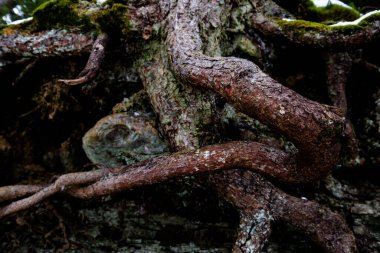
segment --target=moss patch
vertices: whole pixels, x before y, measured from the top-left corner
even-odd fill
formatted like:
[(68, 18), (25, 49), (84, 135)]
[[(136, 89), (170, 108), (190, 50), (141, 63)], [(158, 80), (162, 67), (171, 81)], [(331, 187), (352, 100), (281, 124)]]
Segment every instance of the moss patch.
[(9, 36), (13, 34), (22, 32), (23, 34), (27, 34), (29, 33), (29, 29), (28, 28), (32, 23), (34, 21), (27, 21), (27, 22), (19, 24), (13, 25), (0, 25), (0, 35)]
[(360, 13), (357, 11), (353, 9), (346, 8), (339, 5), (332, 4), (325, 7), (315, 7), (315, 6), (310, 8), (310, 13), (309, 15), (311, 16), (310, 20), (313, 21), (321, 22), (338, 21), (351, 21), (356, 19), (360, 17)]
[(75, 10), (79, 0), (52, 0), (43, 4), (36, 8), (33, 12), (33, 28), (36, 30), (42, 30), (54, 28), (70, 27), (73, 26), (82, 28), (87, 29), (92, 26), (89, 19), (84, 16), (78, 16)]
[(9, 29), (6, 31), (9, 35), (10, 27), (17, 29), (22, 25), (22, 29), (34, 32), (43, 30), (68, 28), (73, 27), (79, 28), (83, 31), (98, 30), (114, 35), (124, 34), (130, 31), (130, 25), (127, 6), (121, 3), (114, 3), (116, 0), (110, 0), (103, 4), (101, 9), (99, 9), (88, 11), (83, 11), (83, 6), (91, 3), (78, 0), (50, 0), (37, 7), (33, 12), (33, 20), (16, 26), (0, 26), (0, 34), (4, 34), (4, 30)]
[(117, 34), (121, 33), (123, 34), (128, 32), (130, 28), (129, 20), (128, 15), (128, 8), (126, 5), (118, 3), (114, 3), (110, 9), (103, 10), (99, 12), (93, 17), (95, 22), (99, 25), (101, 30), (110, 34)]
[(308, 20), (308, 21), (328, 23), (340, 21), (351, 21), (356, 19), (360, 17), (360, 13), (354, 8), (350, 9), (343, 6), (334, 4), (330, 4), (325, 7), (316, 7), (311, 0), (291, 1), (283, 1), (277, 0), (279, 5), (285, 8), (293, 14), (299, 19)]
[(375, 13), (373, 14), (360, 22), (359, 25), (362, 26), (367, 26), (371, 23), (375, 21), (380, 21), (380, 13)]
[(324, 33), (322, 34), (331, 33), (340, 33), (345, 35), (349, 35), (361, 29), (365, 28), (368, 22), (363, 21), (357, 25), (333, 26), (331, 26), (315, 22), (308, 21), (302, 20), (288, 21), (276, 19), (275, 21), (281, 28), (285, 33), (289, 32), (296, 36), (302, 36), (306, 33)]
[(279, 19), (273, 20), (286, 32), (290, 32), (294, 35), (303, 35), (306, 33), (311, 33), (315, 32), (324, 33), (337, 32), (346, 35), (353, 34), (351, 33), (356, 32), (361, 29), (364, 29), (369, 26), (375, 21), (380, 21), (380, 13), (374, 13), (374, 14), (366, 18), (356, 25), (331, 26), (321, 23), (303, 20), (298, 20), (290, 21)]

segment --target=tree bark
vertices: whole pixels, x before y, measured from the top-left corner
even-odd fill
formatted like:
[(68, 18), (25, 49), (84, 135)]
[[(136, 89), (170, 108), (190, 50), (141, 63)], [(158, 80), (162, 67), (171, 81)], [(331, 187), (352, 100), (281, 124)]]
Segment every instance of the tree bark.
[[(0, 209), (0, 218), (11, 219), (20, 212), (44, 202), (58, 194), (84, 199), (96, 199), (139, 187), (143, 191), (148, 184), (158, 188), (167, 181), (180, 178), (192, 182), (191, 193), (195, 185), (216, 190), (219, 197), (230, 203), (238, 212), (240, 218), (231, 252), (265, 252), (278, 221), (294, 228), (311, 239), (325, 252), (358, 252), (355, 241), (360, 237), (359, 246), (364, 244), (358, 228), (352, 231), (342, 213), (360, 212), (356, 205), (344, 201), (332, 204), (340, 214), (321, 204), (331, 200), (322, 190), (315, 192), (316, 200), (308, 200), (295, 193), (294, 189), (303, 193), (308, 191), (296, 184), (317, 184), (343, 163), (342, 151), (348, 150), (349, 157), (358, 167), (366, 154), (358, 153), (358, 141), (354, 129), (359, 125), (347, 118), (351, 117), (349, 94), (351, 76), (357, 65), (370, 66), (371, 72), (377, 72), (378, 59), (364, 54), (379, 41), (379, 22), (376, 15), (348, 31), (321, 24), (309, 24), (305, 21), (285, 21), (284, 17), (296, 19), (295, 15), (273, 1), (259, 1), (153, 0), (128, 2), (128, 14), (123, 4), (110, 2), (105, 4), (79, 2), (67, 7), (72, 15), (91, 23), (92, 33), (71, 27), (66, 30), (53, 28), (49, 31), (35, 31), (38, 25), (28, 24), (8, 29), (0, 38), (0, 77), (6, 76), (2, 93), (13, 92), (13, 85), (21, 92), (34, 70), (38, 71), (41, 63), (59, 61), (57, 70), (49, 70), (40, 77), (33, 77), (31, 83), (50, 82), (40, 87), (34, 83), (30, 91), (33, 95), (10, 96), (35, 105), (19, 116), (21, 108), (1, 116), (5, 121), (14, 124), (0, 130), (0, 158), (5, 157), (3, 163), (15, 169), (28, 165), (34, 168), (59, 165), (62, 169), (49, 182), (20, 184), (10, 181), (8, 186), (0, 187), (0, 201), (5, 202)], [(325, 89), (331, 105), (324, 104), (328, 99), (313, 101), (286, 82), (289, 69), (277, 66), (279, 50), (290, 51), (295, 47), (301, 47), (326, 60), (322, 67), (327, 79), (317, 89)], [(118, 146), (132, 139), (145, 145), (137, 134), (145, 129), (152, 129), (152, 122), (143, 122), (147, 115), (156, 117), (158, 128), (171, 152), (129, 165), (123, 164), (129, 151), (119, 152)], [(105, 115), (96, 106), (105, 104), (108, 111), (116, 102), (114, 96), (125, 101), (114, 107), (127, 111), (123, 117), (109, 116), (100, 120), (95, 128), (83, 138), (83, 148), (94, 148), (105, 143), (114, 148), (94, 150), (88, 157), (92, 162), (103, 161), (106, 156), (111, 168), (95, 165), (96, 169), (83, 172), (71, 171), (64, 164), (85, 164), (89, 160), (74, 158), (76, 150), (83, 156), (80, 146), (81, 137), (93, 123)], [(57, 230), (62, 231), (64, 248), (72, 246), (65, 225), (64, 208), (47, 203), (49, 213), (58, 220), (58, 225), (44, 235), (47, 239)], [(53, 139), (38, 141), (28, 136), (40, 131), (38, 124), (58, 127)], [(56, 117), (34, 119), (26, 125), (23, 120), (45, 109), (54, 109)], [(129, 116), (134, 117), (144, 115), (139, 122), (141, 129), (127, 127)], [(151, 105), (139, 105), (131, 96), (145, 93)], [(72, 61), (89, 54), (87, 64), (74, 65)], [(313, 85), (314, 80), (304, 75), (300, 76), (304, 86)], [(336, 193), (339, 184), (331, 180), (330, 190)], [(232, 106), (244, 117), (240, 118), (227, 109)], [(25, 162), (10, 162), (12, 155)], [(14, 136), (18, 142), (5, 145)], [(31, 157), (39, 152), (41, 161)], [(380, 164), (371, 156), (371, 165)], [(24, 220), (17, 218), (14, 222), (26, 224)], [(366, 135), (373, 128), (368, 122)], [(71, 123), (62, 123), (61, 118), (69, 119)], [(375, 118), (379, 115), (371, 112), (368, 117)], [(371, 87), (371, 96), (379, 92)], [(360, 56), (364, 60), (354, 60), (354, 55)], [(120, 213), (117, 224), (123, 224)], [(32, 33), (22, 33), (23, 29), (29, 29)], [(79, 73), (76, 79), (66, 79)], [(76, 102), (66, 104), (65, 99)], [(95, 41), (93, 34), (99, 34)]]

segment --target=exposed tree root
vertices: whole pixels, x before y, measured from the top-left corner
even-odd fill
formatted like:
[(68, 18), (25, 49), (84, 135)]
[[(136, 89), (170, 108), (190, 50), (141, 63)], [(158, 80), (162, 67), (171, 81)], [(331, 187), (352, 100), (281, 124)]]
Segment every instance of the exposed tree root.
[[(223, 17), (231, 7), (229, 3), (201, 0), (174, 0), (160, 6), (165, 14), (165, 38), (168, 48), (162, 46), (155, 50), (149, 62), (140, 63), (140, 75), (155, 111), (159, 117), (161, 127), (170, 144), (174, 154), (154, 158), (130, 165), (62, 175), (49, 185), (15, 185), (0, 188), (0, 201), (15, 201), (0, 208), (0, 219), (33, 206), (58, 193), (63, 193), (79, 198), (91, 198), (110, 194), (135, 187), (158, 183), (176, 177), (209, 173), (209, 182), (226, 199), (240, 210), (240, 223), (233, 252), (260, 252), (269, 237), (273, 221), (281, 221), (298, 229), (316, 241), (327, 253), (357, 253), (354, 236), (341, 216), (315, 202), (293, 197), (285, 193), (261, 176), (288, 183), (298, 183), (313, 182), (326, 176), (339, 161), (340, 143), (343, 131), (351, 142), (349, 146), (353, 151), (356, 146), (352, 125), (345, 118), (347, 111), (345, 86), (352, 62), (349, 56), (343, 53), (328, 53), (327, 82), (333, 107), (309, 100), (273, 79), (252, 62), (234, 57), (222, 57), (217, 55), (218, 31), (224, 24)], [(251, 27), (268, 37), (282, 38), (292, 43), (332, 50), (343, 46), (356, 47), (380, 37), (380, 23), (376, 21), (348, 35), (329, 29), (318, 31), (311, 30), (307, 36), (291, 30), (285, 30), (277, 23), (264, 15), (265, 4), (272, 1), (252, 1), (253, 10), (248, 23)], [(221, 97), (241, 111), (278, 131), (295, 144), (297, 151), (292, 153), (260, 143), (239, 141), (204, 146), (218, 141), (216, 127), (210, 127), (217, 121), (216, 108), (216, 95)], [(30, 36), (17, 35), (0, 37), (0, 43), (5, 46), (0, 50), (0, 58), (10, 55), (28, 57), (62, 55), (62, 48), (73, 45), (64, 55), (71, 55), (89, 51), (92, 38), (64, 31), (54, 31), (54, 40), (46, 33)], [(108, 39), (107, 34), (101, 34), (93, 44), (91, 54), (85, 67), (76, 79), (58, 81), (70, 85), (81, 84), (92, 80), (100, 69)], [(46, 51), (35, 53), (32, 48), (42, 43), (46, 44)], [(204, 42), (205, 27), (215, 40), (208, 43)], [(22, 40), (26, 41), (26, 47), (16, 44)], [(377, 72), (379, 67), (366, 64)], [(58, 47), (55, 43), (57, 35), (60, 42)], [(131, 17), (139, 16), (137, 10)], [(159, 8), (155, 3), (151, 9)], [(63, 222), (56, 213), (62, 227)]]
[(346, 86), (347, 81), (352, 65), (352, 60), (348, 53), (329, 53), (326, 60), (327, 64), (326, 71), (327, 80), (326, 80), (328, 92), (333, 105), (341, 109), (345, 115), (347, 113), (347, 109)]
[(38, 185), (11, 185), (13, 186), (8, 186), (0, 187), (0, 199), (1, 203), (3, 201), (16, 199), (22, 197), (33, 194), (43, 189), (46, 186)]
[(189, 83), (210, 89), (223, 96), (226, 100), (246, 114), (255, 118), (280, 131), (294, 142), (301, 154), (298, 163), (299, 170), (308, 171), (310, 180), (326, 175), (336, 163), (340, 148), (339, 141), (343, 130), (344, 118), (323, 105), (309, 100), (280, 84), (261, 71), (257, 66), (248, 61), (231, 57), (227, 58), (219, 57), (209, 57), (200, 53), (202, 42), (196, 25), (189, 26), (189, 24), (198, 24), (197, 9), (192, 9), (189, 3), (185, 4), (179, 1), (176, 18), (173, 22), (173, 28), (172, 35), (169, 40), (171, 46), (170, 51), (173, 67), (179, 77)]
[(380, 72), (380, 67), (378, 65), (371, 63), (367, 61), (364, 61), (360, 60), (356, 62), (363, 66), (370, 71), (374, 72), (379, 74)]
[[(147, 160), (128, 166), (111, 169), (100, 169), (92, 171), (73, 173), (62, 175), (56, 179), (54, 183), (45, 187), (33, 185), (6, 186), (0, 188), (1, 200), (9, 200), (35, 193), (29, 197), (14, 202), (0, 209), (0, 218), (5, 216), (26, 209), (59, 192), (68, 192), (72, 195), (81, 198), (90, 198), (128, 189), (133, 187), (161, 182), (174, 177), (208, 172), (218, 170), (239, 167), (260, 172), (272, 177), (285, 180), (294, 180), (302, 183), (305, 177), (300, 174), (293, 168), (294, 162), (291, 156), (281, 151), (262, 144), (250, 142), (231, 142), (223, 144), (207, 146), (198, 150), (194, 150), (186, 153), (179, 153), (168, 156), (159, 157)], [(76, 188), (81, 185), (91, 183), (96, 182), (88, 186)]]
[[(35, 193), (30, 196), (13, 202), (1, 208), (0, 209), (0, 218), (26, 209), (31, 207), (53, 195), (59, 192), (63, 192), (71, 186), (77, 186), (83, 184), (87, 184), (96, 181), (114, 171), (112, 170), (103, 168), (93, 171), (73, 173), (62, 175), (56, 179), (54, 183), (45, 187), (44, 186), (41, 190), (41, 186), (32, 185), (30, 186), (26, 185), (18, 186), (2, 187), (0, 191), (2, 196), (7, 196), (1, 198), (10, 200), (10, 195), (13, 194), (12, 198), (17, 198), (22, 196), (26, 196), (32, 193)], [(119, 169), (113, 169), (117, 171)]]
[[(351, 48), (360, 47), (380, 37), (380, 22), (378, 21), (370, 22), (364, 27), (348, 34), (341, 30), (332, 28), (327, 26), (323, 29), (323, 27), (315, 28), (302, 25), (297, 29), (292, 29), (292, 21), (283, 21), (282, 23), (283, 27), (272, 19), (263, 15), (261, 12), (254, 14), (249, 22), (252, 28), (270, 38), (270, 37), (284, 40), (294, 44), (316, 48), (340, 50), (343, 48)], [(298, 29), (305, 29), (308, 31), (303, 33), (298, 31)], [(284, 23), (289, 22), (288, 25)]]
[[(320, 245), (326, 252), (337, 253), (346, 253), (357, 252), (355, 240), (354, 236), (342, 217), (338, 214), (315, 202), (293, 197), (283, 192), (260, 176), (248, 171), (234, 170), (219, 172), (220, 176), (213, 179), (216, 183), (217, 188), (226, 198), (231, 203), (244, 212), (249, 212), (253, 210), (263, 210), (255, 214), (256, 218), (251, 219), (253, 223), (257, 220), (263, 222), (259, 228), (269, 226), (264, 224), (270, 220), (281, 221), (293, 227), (306, 234)], [(252, 240), (251, 245), (252, 249), (248, 249), (242, 252), (260, 252), (251, 250), (259, 244)], [(263, 230), (263, 240), (268, 232), (267, 230)], [(246, 222), (243, 215), (242, 223)], [(269, 209), (269, 215), (264, 211)], [(228, 184), (224, 184), (227, 180)]]
[[(0, 218), (26, 209), (38, 203), (59, 192), (66, 193), (79, 198), (92, 198), (148, 184), (158, 183), (174, 177), (227, 169), (236, 167), (254, 170), (264, 174), (276, 173), (275, 178), (281, 178), (280, 174), (285, 174), (285, 178), (289, 178), (287, 169), (281, 166), (287, 163), (288, 157), (280, 157), (272, 152), (270, 148), (257, 143), (232, 142), (230, 143), (210, 146), (184, 154), (179, 153), (169, 156), (151, 159), (126, 167), (111, 170), (107, 169), (102, 169), (94, 171), (73, 173), (60, 176), (54, 183), (40, 190), (29, 197), (14, 202), (0, 209)], [(260, 176), (250, 173), (231, 171), (218, 176), (211, 176), (211, 180), (218, 189), (230, 201), (241, 210), (242, 225), (236, 247), (244, 252), (259, 252), (248, 250), (253, 247), (261, 249), (270, 233), (269, 223), (271, 219), (266, 210), (270, 210), (276, 218), (283, 220), (287, 223), (293, 225), (322, 244), (330, 245), (330, 240), (344, 243), (345, 247), (353, 247), (352, 235), (340, 216), (333, 214), (326, 216), (330, 211), (313, 202), (309, 208), (305, 201), (284, 194)], [(19, 186), (28, 195), (34, 190), (38, 190), (37, 186)], [(14, 190), (16, 186), (2, 187), (2, 192)], [(332, 221), (335, 225), (334, 230), (330, 230), (327, 224), (331, 225)], [(316, 214), (323, 216), (318, 221), (314, 221)], [(327, 223), (322, 229), (314, 226)], [(80, 186), (94, 181), (98, 181), (88, 186)], [(331, 252), (356, 252), (354, 251), (327, 251)], [(322, 214), (317, 210), (323, 210)], [(340, 233), (343, 228), (344, 234)]]
[(14, 81), (12, 84), (13, 86), (18, 84), (21, 80), (23, 80), (26, 75), (34, 68), (38, 61), (39, 60), (32, 60), (34, 61), (30, 62), (18, 76)]
[[(347, 53), (328, 53), (326, 61), (326, 74), (327, 78), (326, 82), (329, 96), (331, 101), (333, 105), (341, 109), (345, 116), (347, 116), (348, 110), (347, 104), (346, 87), (347, 79), (352, 67), (353, 61), (351, 56)], [(358, 145), (354, 129), (350, 119), (345, 122), (344, 134), (346, 141), (345, 149), (347, 149), (348, 157), (351, 164), (355, 164), (358, 157)]]
[(237, 238), (233, 247), (232, 252), (239, 252), (260, 253), (262, 249), (267, 241), (270, 235), (271, 231), (271, 224), (272, 218), (270, 213), (267, 208), (258, 209), (256, 206), (255, 208), (242, 210), (241, 212), (240, 223), (237, 232)]
[[(299, 156), (297, 160), (297, 169), (309, 172), (308, 176), (312, 181), (325, 174), (338, 162), (333, 158), (339, 157), (339, 139), (342, 129), (343, 118), (322, 105), (308, 100), (278, 83), (265, 74), (254, 64), (244, 60), (234, 58), (210, 57), (202, 54), (202, 43), (198, 23), (201, 18), (197, 15), (202, 7), (202, 2), (192, 1), (179, 1), (172, 17), (169, 36), (170, 52), (174, 70), (179, 78), (190, 84), (210, 89), (221, 95), (229, 102), (242, 111), (281, 131), (293, 141), (299, 150)], [(235, 249), (237, 253), (239, 249), (244, 252), (258, 252), (264, 243), (269, 227), (264, 223), (257, 226), (261, 233), (257, 239), (253, 236), (245, 240), (250, 231), (239, 231)], [(316, 240), (329, 252), (356, 252), (355, 241), (353, 236), (340, 216), (336, 216), (330, 220), (337, 219), (337, 226), (343, 225), (340, 229), (344, 229), (350, 240), (343, 240), (343, 244), (334, 244), (334, 239), (324, 240), (317, 235)], [(234, 183), (223, 177), (216, 185), (220, 192), (224, 192), (225, 197), (233, 196), (242, 199), (247, 185), (238, 187), (239, 177), (234, 177)], [(241, 219), (241, 225), (253, 224), (258, 221), (252, 216), (243, 215)], [(264, 201), (248, 196), (245, 205), (257, 203), (266, 206)], [(304, 225), (305, 233), (314, 236), (313, 228)], [(325, 228), (327, 232), (318, 233), (335, 234), (334, 229)], [(234, 191), (228, 186), (235, 185), (239, 190)], [(271, 210), (285, 208), (270, 206)], [(307, 205), (299, 206), (303, 210), (307, 210)], [(294, 220), (285, 220), (290, 224)], [(317, 213), (311, 216), (316, 219)], [(250, 184), (255, 181), (251, 177)], [(301, 130), (293, 133), (294, 129)], [(342, 236), (338, 232), (336, 236)], [(303, 214), (301, 219), (306, 218)], [(260, 210), (265, 212), (265, 208)], [(248, 221), (249, 216), (252, 220)], [(346, 251), (347, 247), (351, 250)]]
[(81, 55), (86, 52), (90, 52), (93, 42), (93, 38), (75, 31), (75, 30), (70, 31), (62, 30), (50, 30), (30, 35), (26, 35), (18, 33), (6, 36), (0, 36), (0, 42), (1, 46), (0, 51), (0, 60), (11, 56), (21, 58), (47, 57), (58, 56), (60, 57), (65, 56)]
[(105, 56), (105, 52), (106, 46), (109, 40), (109, 39), (108, 35), (103, 33), (98, 36), (93, 45), (89, 58), (85, 67), (81, 72), (76, 79), (59, 79), (58, 82), (61, 82), (68, 85), (77, 85), (85, 83), (90, 81), (94, 78), (95, 78), (100, 68), (100, 66)]

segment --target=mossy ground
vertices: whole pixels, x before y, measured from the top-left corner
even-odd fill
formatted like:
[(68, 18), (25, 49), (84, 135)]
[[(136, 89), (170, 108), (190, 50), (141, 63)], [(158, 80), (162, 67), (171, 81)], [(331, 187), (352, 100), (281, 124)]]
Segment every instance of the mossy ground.
[(88, 17), (84, 16), (79, 16), (76, 11), (78, 0), (52, 0), (42, 4), (33, 11), (33, 28), (36, 30), (42, 30), (54, 28), (74, 27), (78, 27), (87, 29), (92, 26), (90, 21)]
[(130, 26), (127, 6), (119, 1), (106, 1), (101, 7), (97, 5), (98, 8), (95, 11), (87, 12), (80, 9), (89, 4), (95, 4), (90, 1), (68, 0), (51, 0), (42, 4), (33, 11), (33, 20), (31, 21), (16, 25), (0, 25), (0, 34), (10, 35), (16, 31), (29, 31), (33, 32), (50, 29), (79, 28), (83, 31), (90, 31), (105, 32), (111, 35), (125, 34), (129, 32)]
[(124, 4), (112, 1), (108, 1), (103, 4), (101, 8), (92, 13), (80, 11), (81, 5), (94, 4), (91, 1), (85, 2), (77, 0), (50, 0), (40, 5), (32, 12), (33, 20), (19, 25), (0, 25), (0, 32), (3, 34), (10, 34), (14, 30), (34, 31), (33, 32), (50, 29), (58, 29), (75, 27), (84, 31), (99, 30), (103, 32), (107, 32), (111, 34), (128, 32), (129, 28), (128, 7)]

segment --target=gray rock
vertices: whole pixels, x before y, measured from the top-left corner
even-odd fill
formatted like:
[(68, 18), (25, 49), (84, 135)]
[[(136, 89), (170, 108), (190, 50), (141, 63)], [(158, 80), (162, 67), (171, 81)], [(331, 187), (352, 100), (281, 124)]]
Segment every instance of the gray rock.
[(146, 114), (137, 112), (133, 113), (120, 113), (108, 115), (97, 122), (95, 126), (88, 131), (84, 136), (82, 140), (83, 144), (83, 148), (88, 158), (94, 163), (109, 166), (115, 166), (132, 163), (150, 158), (164, 153), (168, 151), (167, 144), (161, 139), (158, 131), (154, 126), (154, 119)]

